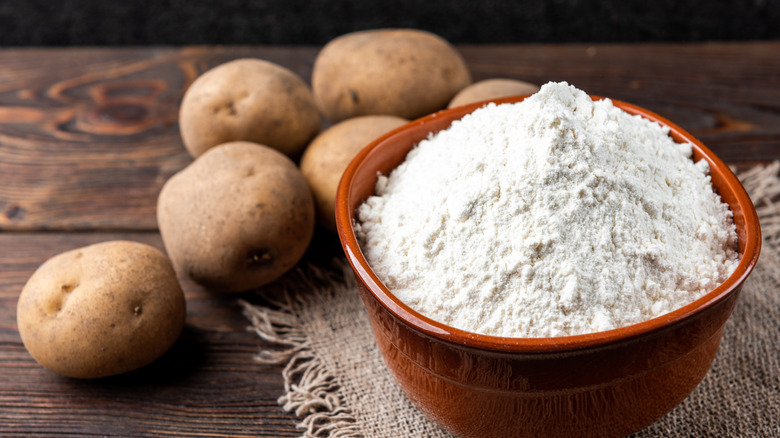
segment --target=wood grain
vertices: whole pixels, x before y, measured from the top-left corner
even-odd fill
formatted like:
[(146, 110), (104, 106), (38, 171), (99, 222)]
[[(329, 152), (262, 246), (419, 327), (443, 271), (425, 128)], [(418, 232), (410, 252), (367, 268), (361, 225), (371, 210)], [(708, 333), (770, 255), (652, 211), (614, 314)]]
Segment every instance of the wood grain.
[(157, 196), (164, 182), (191, 161), (180, 140), (177, 121), (179, 104), (184, 91), (196, 76), (210, 67), (237, 57), (259, 56), (287, 66), (305, 74), (313, 61), (315, 49), (223, 49), (192, 48), (188, 49), (136, 49), (0, 50), (0, 212), (0, 229), (13, 230), (156, 230), (155, 209)]
[[(282, 411), (276, 401), (283, 390), (280, 367), (258, 364), (252, 360), (262, 346), (269, 347), (253, 333), (246, 331), (247, 321), (241, 314), (236, 295), (221, 296), (204, 290), (185, 278), (180, 278), (187, 302), (187, 318), (184, 333), (171, 350), (159, 360), (140, 370), (115, 377), (93, 380), (79, 380), (60, 377), (38, 366), (24, 348), (16, 327), (16, 300), (28, 277), (46, 259), (63, 251), (102, 241), (121, 239), (139, 241), (163, 249), (157, 233), (0, 233), (0, 321), (0, 436), (27, 436), (51, 434), (59, 436), (117, 435), (148, 436), (299, 436), (293, 416)], [(250, 292), (239, 297), (258, 303), (263, 301)]]
[[(242, 57), (259, 57), (284, 65), (309, 81), (317, 48), (236, 47), (224, 48), (198, 47), (191, 48), (23, 50), (0, 50), (0, 230), (156, 230), (155, 203), (161, 186), (170, 176), (190, 162), (179, 137), (177, 121), (178, 106), (184, 91), (198, 74), (225, 61)], [(460, 48), (476, 80), (494, 77), (511, 77), (539, 83), (565, 80), (591, 93), (639, 104), (668, 118), (690, 131), (729, 163), (780, 159), (780, 56), (780, 42), (753, 43), (609, 45), (546, 45), (464, 46)]]
[(725, 161), (731, 163), (780, 159), (780, 55), (780, 41), (748, 44), (716, 43), (690, 45), (674, 44), (614, 45), (568, 45), (546, 46), (462, 47), (463, 52), (476, 78), (511, 76), (537, 83), (551, 81), (566, 81), (590, 93), (637, 104), (662, 115), (693, 134)]
[[(155, 220), (157, 194), (165, 180), (192, 161), (182, 146), (177, 123), (178, 105), (187, 86), (203, 71), (234, 58), (259, 57), (286, 66), (309, 82), (318, 47), (167, 47), (151, 48), (0, 49), (0, 436), (300, 436), (293, 415), (284, 413), (276, 402), (283, 389), (279, 367), (256, 364), (251, 358), (265, 343), (244, 328), (247, 324), (233, 296), (218, 296), (181, 277), (189, 308), (184, 335), (167, 355), (148, 367), (126, 375), (90, 381), (61, 378), (39, 367), (24, 349), (16, 327), (16, 299), (28, 277), (46, 259), (62, 251), (106, 240), (130, 239), (162, 247)], [(515, 78), (538, 83), (565, 80), (591, 93), (635, 103), (663, 115), (693, 133), (730, 164), (742, 164), (780, 160), (780, 42), (698, 44), (459, 46), (476, 80), (499, 77)], [(341, 252), (335, 236), (319, 229), (304, 262), (323, 265)], [(243, 298), (262, 300), (251, 293)]]

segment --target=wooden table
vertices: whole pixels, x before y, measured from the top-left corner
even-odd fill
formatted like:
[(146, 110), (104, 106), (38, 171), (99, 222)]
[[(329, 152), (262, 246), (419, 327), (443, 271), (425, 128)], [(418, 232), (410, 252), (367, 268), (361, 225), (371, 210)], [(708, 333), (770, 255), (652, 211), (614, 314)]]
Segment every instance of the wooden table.
[[(152, 48), (0, 49), (0, 436), (265, 436), (286, 437), (299, 436), (294, 417), (282, 411), (275, 401), (283, 390), (279, 367), (253, 363), (253, 355), (266, 344), (249, 331), (234, 296), (217, 296), (182, 278), (188, 305), (187, 325), (180, 340), (165, 357), (142, 370), (110, 378), (83, 381), (59, 377), (39, 367), (26, 352), (16, 328), (16, 300), (27, 279), (42, 262), (59, 252), (93, 243), (120, 238), (141, 241), (162, 248), (155, 221), (156, 197), (164, 181), (191, 161), (180, 141), (177, 122), (178, 105), (185, 89), (198, 74), (215, 65), (238, 57), (260, 57), (286, 66), (309, 81), (317, 47), (156, 47)], [(614, 45), (521, 45), (460, 47), (475, 78), (512, 77), (538, 83), (564, 80), (591, 93), (628, 101), (660, 113), (693, 133), (730, 164), (747, 164), (780, 159), (780, 42)], [(336, 237), (319, 229), (306, 261), (319, 264), (340, 252)]]

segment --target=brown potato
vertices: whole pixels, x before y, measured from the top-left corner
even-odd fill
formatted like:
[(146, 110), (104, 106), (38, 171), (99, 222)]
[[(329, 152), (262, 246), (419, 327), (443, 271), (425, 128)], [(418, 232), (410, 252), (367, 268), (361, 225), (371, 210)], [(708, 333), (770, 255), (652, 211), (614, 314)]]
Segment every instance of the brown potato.
[(167, 181), (158, 198), (157, 219), (165, 247), (177, 271), (212, 290), (224, 292), (240, 292), (261, 286), (275, 280), (296, 264), (305, 252), (314, 232), (315, 216), (313, 200), (307, 183), (294, 163), (286, 156), (271, 148), (248, 142), (229, 142), (209, 150)]
[(529, 94), (533, 94), (539, 91), (540, 87), (532, 83), (511, 79), (488, 79), (476, 82), (461, 90), (449, 103), (448, 108), (453, 108), (471, 103), (511, 96)]
[(384, 114), (413, 119), (444, 108), (454, 95), (471, 82), (471, 76), (463, 59), (454, 47), (438, 36), (424, 31), (408, 29), (383, 29), (356, 32), (344, 35), (329, 42), (318, 54), (313, 68), (312, 85), (317, 104), (329, 120), (335, 122), (358, 116)]
[(238, 59), (218, 66), (206, 72), (196, 79), (185, 93), (181, 104), (179, 118), (181, 136), (186, 148), (193, 157), (197, 157), (210, 148), (223, 143), (234, 141), (248, 141), (266, 145), (292, 157), (297, 157), (309, 141), (320, 131), (321, 118), (310, 89), (295, 73), (278, 65), (259, 59)]
[(54, 256), (39, 267), (30, 278), (21, 293), (17, 307), (17, 324), (23, 343), (33, 358), (43, 366), (61, 375), (80, 378), (95, 378), (119, 374), (139, 368), (157, 359), (173, 345), (183, 329), (186, 314), (184, 297), (171, 264), (167, 257), (155, 248), (141, 243), (125, 241), (109, 241), (73, 250)]
[(399, 117), (383, 115), (374, 115), (351, 118), (332, 126), (317, 136), (306, 149), (301, 160), (300, 168), (310, 187), (314, 196), (318, 222), (329, 230), (336, 231), (335, 216), (335, 200), (338, 184), (342, 175), (349, 163), (360, 150), (374, 140), (393, 129), (409, 121)]

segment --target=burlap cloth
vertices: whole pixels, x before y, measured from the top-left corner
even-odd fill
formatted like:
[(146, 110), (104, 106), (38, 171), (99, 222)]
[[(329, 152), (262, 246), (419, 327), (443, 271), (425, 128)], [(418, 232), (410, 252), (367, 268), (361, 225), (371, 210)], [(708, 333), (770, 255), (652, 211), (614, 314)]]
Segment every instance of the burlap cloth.
[[(246, 315), (258, 335), (275, 344), (278, 348), (261, 351), (257, 358), (259, 362), (287, 364), (284, 370), (285, 392), (279, 399), (280, 406), (301, 418), (302, 437), (451, 437), (430, 421), (406, 398), (389, 373), (375, 344), (367, 316), (351, 275), (338, 275), (328, 270), (312, 268), (287, 277), (283, 291), (262, 291), (274, 305), (257, 306), (242, 300)], [(780, 437), (780, 230), (780, 206), (771, 201), (780, 194), (779, 163), (767, 166), (755, 167), (739, 175), (758, 209), (764, 240), (760, 261), (744, 287), (735, 309), (725, 328), (718, 354), (710, 371), (689, 397), (670, 413), (633, 437)]]

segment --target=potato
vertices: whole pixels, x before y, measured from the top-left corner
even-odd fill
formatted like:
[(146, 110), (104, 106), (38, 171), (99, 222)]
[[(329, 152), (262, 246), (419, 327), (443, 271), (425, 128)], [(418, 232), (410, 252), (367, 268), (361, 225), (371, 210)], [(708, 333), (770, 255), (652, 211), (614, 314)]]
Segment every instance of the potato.
[(336, 231), (335, 216), (335, 200), (337, 188), (341, 177), (349, 163), (360, 150), (374, 140), (393, 129), (409, 121), (395, 116), (379, 115), (351, 118), (332, 126), (317, 136), (306, 149), (301, 160), (300, 169), (310, 186), (314, 196), (318, 222), (329, 230)]
[(109, 241), (62, 253), (49, 259), (36, 270), (22, 290), (17, 307), (17, 325), (24, 345), (35, 360), (43, 366), (61, 375), (79, 378), (95, 378), (119, 374), (139, 368), (152, 362), (168, 350), (180, 335), (185, 321), (185, 299), (170, 262), (164, 254), (149, 245), (127, 241)]
[(424, 31), (408, 29), (384, 29), (363, 31), (347, 34), (330, 41), (318, 54), (313, 68), (312, 85), (315, 99), (320, 109), (332, 123), (362, 115), (393, 115), (409, 119), (413, 119), (444, 108), (454, 95), (471, 82), (471, 76), (463, 59), (453, 46), (438, 36)]
[(472, 103), (486, 100), (495, 99), (517, 95), (533, 94), (539, 91), (540, 87), (532, 83), (511, 79), (497, 79), (488, 79), (476, 82), (461, 90), (449, 103), (448, 108), (452, 108)]
[(247, 141), (264, 144), (292, 157), (298, 157), (305, 146), (320, 130), (321, 118), (310, 89), (297, 75), (283, 67), (260, 59), (238, 59), (218, 66), (206, 72), (196, 79), (185, 93), (180, 108), (179, 120), (181, 136), (186, 148), (193, 157), (197, 157), (210, 148), (223, 143), (234, 141)]
[(210, 289), (223, 292), (240, 292), (272, 282), (296, 264), (305, 252), (314, 232), (315, 218), (313, 199), (307, 183), (296, 166), (288, 157), (269, 147), (248, 142), (230, 142), (211, 149), (166, 182), (158, 198), (157, 219), (165, 247), (177, 271)]

